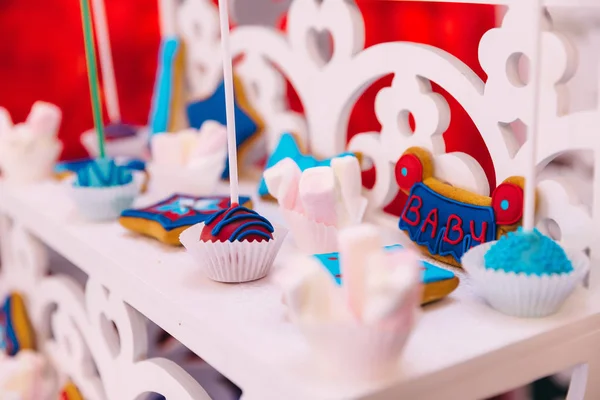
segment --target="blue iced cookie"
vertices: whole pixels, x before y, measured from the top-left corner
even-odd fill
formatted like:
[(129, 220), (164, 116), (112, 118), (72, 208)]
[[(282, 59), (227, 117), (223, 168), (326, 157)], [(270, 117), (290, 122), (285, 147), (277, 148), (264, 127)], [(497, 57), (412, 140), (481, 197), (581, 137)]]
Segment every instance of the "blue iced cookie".
[[(207, 221), (213, 215), (230, 207), (230, 196), (217, 196), (199, 197), (180, 194), (175, 194), (157, 203), (141, 209), (128, 209), (123, 211), (119, 220), (120, 224), (131, 231), (154, 238), (164, 243), (175, 246), (180, 246), (179, 235), (187, 228), (198, 223)], [(251, 198), (242, 196), (239, 200), (241, 206), (251, 208)]]
[[(455, 290), (459, 283), (459, 280), (453, 272), (436, 266), (426, 261), (422, 261), (422, 281), (424, 288), (421, 303), (423, 305), (439, 300), (445, 297)], [(332, 275), (339, 285), (342, 281), (339, 258), (339, 252), (314, 255), (321, 263)], [(387, 251), (396, 251), (403, 248), (401, 245), (393, 245), (383, 248)]]

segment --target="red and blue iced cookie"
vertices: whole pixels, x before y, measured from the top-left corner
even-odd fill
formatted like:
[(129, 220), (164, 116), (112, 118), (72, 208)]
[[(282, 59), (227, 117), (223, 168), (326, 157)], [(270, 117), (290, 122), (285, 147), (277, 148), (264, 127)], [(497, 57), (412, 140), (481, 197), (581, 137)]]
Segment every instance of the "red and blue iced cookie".
[[(422, 280), (424, 287), (421, 303), (423, 305), (439, 300), (445, 297), (455, 290), (459, 283), (459, 280), (453, 272), (436, 266), (423, 260), (422, 263), (422, 269), (423, 271)], [(321, 263), (335, 278), (337, 283), (341, 284), (342, 277), (340, 268), (339, 255), (336, 251), (335, 253), (330, 253), (314, 255)], [(391, 251), (397, 250), (403, 248), (399, 244), (385, 247), (386, 250)]]
[(31, 350), (35, 349), (35, 341), (34, 332), (29, 319), (24, 302), (20, 294), (16, 293), (11, 293), (6, 299), (0, 310), (0, 350), (10, 356), (14, 356), (21, 350)]
[[(164, 200), (143, 209), (128, 209), (123, 212), (119, 220), (122, 226), (134, 232), (155, 238), (164, 243), (176, 246), (181, 245), (179, 238), (180, 234), (189, 227), (198, 223), (204, 222), (214, 214), (230, 207), (230, 196), (216, 196), (200, 197), (176, 194)], [(250, 208), (251, 204), (250, 198), (241, 196), (240, 205)]]
[(459, 267), (462, 256), (470, 249), (480, 244), (496, 240), (505, 234), (515, 230), (520, 226), (524, 199), (523, 195), (524, 179), (516, 176), (510, 177), (497, 186), (491, 197), (479, 195), (443, 182), (434, 177), (434, 166), (432, 156), (426, 149), (414, 147), (407, 150), (396, 164), (395, 170), (396, 180), (401, 191), (409, 196), (399, 220), (399, 228), (407, 234), (422, 250), (438, 260)]

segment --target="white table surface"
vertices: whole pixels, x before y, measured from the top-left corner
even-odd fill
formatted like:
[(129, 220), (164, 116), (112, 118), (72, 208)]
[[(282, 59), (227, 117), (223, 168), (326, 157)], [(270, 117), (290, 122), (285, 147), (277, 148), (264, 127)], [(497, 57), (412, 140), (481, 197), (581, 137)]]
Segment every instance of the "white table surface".
[[(453, 380), (465, 379), (496, 363), (507, 363), (520, 354), (536, 354), (565, 341), (583, 337), (600, 325), (600, 296), (583, 289), (577, 290), (557, 315), (542, 319), (519, 319), (502, 315), (487, 306), (472, 291), (467, 278), (461, 276), (461, 286), (442, 302), (425, 307), (400, 362), (399, 371), (392, 380), (366, 384), (334, 381), (323, 375), (313, 362), (309, 347), (295, 326), (286, 320), (279, 288), (268, 278), (252, 283), (235, 285), (212, 282), (200, 273), (184, 250), (172, 248), (128, 232), (117, 223), (87, 223), (79, 216), (60, 183), (49, 183), (17, 188), (0, 183), (0, 209), (25, 225), (29, 230), (88, 274), (93, 276), (220, 371), (244, 390), (248, 399), (346, 399), (393, 392), (424, 396), (433, 387), (450, 387)], [(279, 223), (276, 208), (271, 204), (256, 202), (256, 210)], [(284, 245), (276, 263), (277, 269), (295, 252), (289, 239)], [(499, 382), (493, 390), (502, 389), (502, 376)], [(388, 241), (400, 233), (392, 230)], [(449, 394), (447, 398), (462, 398)]]

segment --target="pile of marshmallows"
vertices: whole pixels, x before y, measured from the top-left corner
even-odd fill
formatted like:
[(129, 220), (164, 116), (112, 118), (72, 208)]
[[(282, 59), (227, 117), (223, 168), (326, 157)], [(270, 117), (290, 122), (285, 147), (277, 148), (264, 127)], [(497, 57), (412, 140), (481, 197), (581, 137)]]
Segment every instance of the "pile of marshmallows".
[(352, 379), (379, 378), (395, 371), (401, 353), (412, 329), (419, 307), (422, 288), (420, 274), (421, 263), (416, 252), (403, 249), (385, 250), (377, 228), (370, 225), (358, 225), (341, 231), (339, 237), (340, 250), (339, 255), (342, 279), (342, 283), (339, 287), (333, 277), (316, 258), (309, 256), (298, 259), (281, 272), (278, 279), (284, 291), (284, 299), (293, 322), (299, 326), (313, 349), (321, 366), (330, 374)]
[(214, 121), (205, 121), (200, 130), (188, 129), (175, 133), (153, 135), (151, 140), (152, 162), (148, 164), (148, 171), (151, 177), (152, 191), (167, 195), (179, 192), (197, 196), (211, 194), (219, 180), (224, 169), (227, 156), (227, 132), (224, 126)]
[(62, 116), (60, 109), (52, 104), (37, 101), (32, 107), (30, 114), (25, 122), (13, 125), (10, 115), (6, 109), (0, 107), (0, 168), (4, 176), (10, 182), (27, 183), (39, 181), (49, 178), (53, 175), (53, 168), (62, 150), (62, 144), (57, 136)]
[(332, 252), (338, 250), (338, 230), (361, 223), (367, 207), (367, 199), (362, 196), (361, 173), (358, 159), (350, 156), (331, 159), (331, 166), (316, 167), (301, 171), (296, 162), (289, 158), (284, 159), (264, 172), (264, 178), (270, 195), (278, 201), (283, 215), (298, 247), (311, 254)]

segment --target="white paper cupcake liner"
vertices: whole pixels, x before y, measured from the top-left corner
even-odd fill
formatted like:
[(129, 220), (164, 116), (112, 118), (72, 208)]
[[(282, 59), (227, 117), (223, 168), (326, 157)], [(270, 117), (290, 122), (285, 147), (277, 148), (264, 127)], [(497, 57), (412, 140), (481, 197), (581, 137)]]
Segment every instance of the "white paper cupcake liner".
[(329, 226), (315, 221), (308, 218), (304, 215), (295, 211), (286, 209), (280, 208), (285, 221), (294, 238), (297, 247), (304, 252), (311, 254), (321, 254), (339, 251), (338, 240), (338, 229), (334, 226)]
[(206, 162), (196, 167), (176, 167), (157, 165), (150, 162), (147, 166), (147, 170), (150, 176), (150, 191), (155, 195), (167, 196), (176, 193), (198, 196), (204, 196), (211, 195), (214, 191), (221, 177), (225, 163), (225, 158), (219, 155), (207, 158)]
[(395, 316), (378, 324), (366, 325), (356, 322), (329, 322), (313, 323), (298, 321), (292, 316), (293, 320), (300, 328), (311, 347), (322, 373), (333, 379), (370, 381), (385, 379), (394, 373), (398, 368), (401, 355), (415, 323), (419, 311), (420, 288), (417, 286), (411, 295), (407, 296), (403, 305)]
[[(122, 157), (129, 157), (139, 159), (144, 159), (148, 152), (148, 132), (147, 128), (141, 128), (136, 136), (129, 137), (108, 141), (105, 142), (106, 154), (109, 157), (113, 158), (121, 156)], [(81, 142), (92, 158), (97, 158), (99, 153), (97, 136), (95, 130), (89, 130), (82, 134), (81, 138)]]
[(66, 183), (70, 196), (76, 204), (79, 211), (86, 219), (93, 221), (99, 221), (114, 220), (118, 218), (125, 209), (131, 208), (136, 197), (139, 193), (144, 178), (144, 174), (134, 173), (134, 177), (133, 181), (125, 185), (101, 188), (91, 187), (79, 187), (73, 186), (74, 177), (66, 181)]
[(231, 242), (205, 242), (199, 240), (205, 223), (199, 223), (182, 232), (180, 236), (180, 241), (194, 260), (196, 264), (207, 277), (215, 281), (227, 283), (239, 283), (257, 280), (266, 276), (272, 267), (275, 258), (287, 234), (287, 229), (274, 225), (273, 240), (258, 242), (239, 241)]
[(487, 251), (495, 242), (490, 242), (478, 246), (470, 250), (463, 256), (462, 261), (463, 268), (468, 272), (475, 285), (477, 291), (493, 308), (507, 315), (529, 318), (549, 316), (557, 312), (569, 296), (582, 281), (589, 270), (589, 258), (583, 253), (578, 251), (572, 252), (567, 250), (566, 252), (573, 265), (573, 271), (567, 274), (544, 275), (543, 276), (509, 273), (485, 268), (484, 261), (484, 256)]

